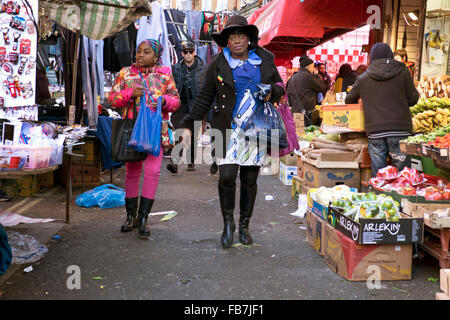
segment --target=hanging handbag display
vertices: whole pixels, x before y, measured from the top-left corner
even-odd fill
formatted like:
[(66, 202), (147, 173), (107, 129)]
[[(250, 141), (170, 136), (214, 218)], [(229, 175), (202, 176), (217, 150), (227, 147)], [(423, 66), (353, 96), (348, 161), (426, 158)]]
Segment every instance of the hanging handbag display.
[(168, 120), (163, 120), (161, 125), (161, 129), (162, 147), (165, 149), (169, 149), (174, 148), (175, 145), (174, 128), (170, 121)]
[(121, 162), (125, 162), (140, 161), (145, 159), (147, 155), (146, 153), (139, 152), (128, 146), (127, 145), (131, 137), (136, 119), (136, 107), (134, 102), (133, 107), (133, 119), (128, 119), (128, 114), (129, 104), (126, 109), (125, 116), (123, 119), (113, 119), (111, 129), (111, 158), (115, 161)]

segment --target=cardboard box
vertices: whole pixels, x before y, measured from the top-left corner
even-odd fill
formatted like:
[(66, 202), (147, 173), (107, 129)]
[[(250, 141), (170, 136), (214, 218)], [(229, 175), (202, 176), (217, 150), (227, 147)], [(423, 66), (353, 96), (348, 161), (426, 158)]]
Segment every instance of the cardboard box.
[(362, 218), (357, 222), (341, 213), (339, 209), (334, 208), (330, 206), (328, 210), (328, 223), (349, 238), (359, 244), (380, 244), (419, 243), (423, 243), (424, 225), (423, 218), (412, 218), (403, 214), (399, 221), (394, 222), (390, 222), (385, 219)]
[(350, 281), (366, 281), (370, 279), (383, 281), (402, 280), (411, 280), (412, 262), (412, 244), (408, 244), (394, 245), (390, 244), (376, 245), (359, 245), (328, 224), (325, 224), (324, 231), (324, 259), (327, 265), (335, 272), (344, 278)]
[(284, 164), (284, 163), (280, 161), (279, 180), (285, 185), (292, 185), (292, 178), (297, 175), (297, 167), (295, 166), (288, 166)]
[(297, 155), (293, 152), (291, 152), (291, 153), (280, 158), (280, 162), (281, 162), (288, 166), (297, 166)]
[(303, 163), (301, 154), (296, 153), (297, 157), (297, 176), (301, 178), (302, 178), (303, 174)]
[(295, 124), (297, 136), (300, 136), (305, 134), (305, 129), (304, 114), (302, 113), (293, 113), (293, 117)]
[[(315, 193), (317, 192), (317, 188), (310, 188), (308, 191), (307, 195), (308, 201), (308, 205), (312, 212), (322, 219), (326, 221), (328, 221), (328, 206), (324, 206), (320, 204), (320, 203), (316, 201)], [(353, 192), (357, 192), (357, 189), (353, 188), (351, 188), (352, 193)]]
[(450, 296), (445, 294), (446, 293), (436, 293), (436, 300), (450, 300)]
[(4, 192), (13, 197), (30, 197), (40, 192), (40, 186), (38, 176), (34, 175), (27, 175), (22, 178), (18, 179), (1, 179), (1, 187)]
[(327, 187), (333, 187), (339, 184), (344, 184), (352, 188), (360, 188), (360, 169), (336, 168), (318, 168), (308, 163), (304, 162), (303, 165), (303, 169), (302, 178), (305, 184), (313, 188), (318, 188), (322, 186)]
[(440, 288), (446, 295), (450, 295), (450, 269), (440, 269)]
[(323, 113), (323, 118), (322, 125), (324, 130), (335, 128), (341, 128), (346, 130), (353, 131), (361, 132), (365, 131), (364, 118), (363, 106), (360, 104), (345, 104), (341, 105), (322, 105)]
[(433, 212), (439, 209), (443, 209), (448, 207), (448, 204), (426, 203), (414, 203), (406, 199), (402, 199), (402, 209), (404, 213), (414, 218), (423, 218), (426, 225), (433, 229), (450, 228), (450, 217), (439, 217), (438, 213)]
[(326, 221), (321, 219), (309, 210), (307, 210), (306, 215), (306, 238), (308, 242), (315, 251), (320, 255), (324, 256), (324, 247), (323, 242), (324, 236), (324, 232)]
[(293, 178), (292, 176), (292, 184), (291, 197), (298, 200), (299, 196), (299, 194), (302, 194), (302, 186), (303, 182), (298, 176), (294, 176)]

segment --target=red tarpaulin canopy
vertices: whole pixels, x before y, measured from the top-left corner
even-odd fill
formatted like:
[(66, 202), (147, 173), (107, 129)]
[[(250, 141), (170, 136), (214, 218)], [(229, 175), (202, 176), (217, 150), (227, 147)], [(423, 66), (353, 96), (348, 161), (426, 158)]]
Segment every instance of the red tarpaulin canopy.
[(374, 12), (367, 10), (370, 5), (377, 5), (380, 9), (380, 15), (382, 7), (382, 0), (347, 0), (343, 1), (329, 0), (305, 0), (301, 2), (297, 0), (274, 0), (257, 10), (248, 18), (248, 23), (258, 26), (260, 39), (259, 44), (276, 55), (276, 65), (289, 65), (291, 60), (296, 56), (304, 54), (307, 50), (317, 46), (328, 40), (365, 25)]

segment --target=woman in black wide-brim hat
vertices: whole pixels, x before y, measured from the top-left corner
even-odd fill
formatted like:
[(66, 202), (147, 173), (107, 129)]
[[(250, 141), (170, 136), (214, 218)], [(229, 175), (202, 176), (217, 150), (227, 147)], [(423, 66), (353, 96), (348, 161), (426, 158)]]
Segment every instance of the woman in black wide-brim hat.
[[(219, 181), (218, 186), (220, 205), (224, 222), (224, 227), (221, 239), (222, 246), (227, 249), (232, 245), (235, 228), (233, 215), (235, 206), (236, 182), (238, 172), (240, 175), (240, 202), (239, 241), (246, 245), (253, 243), (249, 231), (249, 222), (253, 212), (257, 191), (257, 180), (261, 166), (267, 163), (266, 150), (258, 150), (256, 143), (243, 139), (241, 127), (254, 110), (254, 106), (244, 110), (244, 101), (250, 101), (249, 96), (259, 89), (255, 86), (260, 83), (271, 85), (271, 91), (265, 101), (277, 102), (284, 94), (284, 88), (276, 83), (283, 83), (274, 63), (274, 55), (265, 49), (258, 46), (258, 27), (249, 24), (244, 17), (236, 15), (229, 18), (223, 30), (219, 33), (213, 34), (213, 40), (224, 49), (212, 60), (206, 72), (204, 86), (198, 95), (190, 112), (181, 122), (183, 128), (193, 127), (193, 122), (202, 120), (209, 110), (215, 98), (217, 102), (213, 109), (211, 125), (213, 129), (219, 130), (223, 138), (223, 144), (219, 145), (221, 139), (215, 139), (212, 146), (215, 152), (216, 161), (219, 166)], [(188, 143), (191, 133), (189, 129), (184, 129), (183, 140)]]

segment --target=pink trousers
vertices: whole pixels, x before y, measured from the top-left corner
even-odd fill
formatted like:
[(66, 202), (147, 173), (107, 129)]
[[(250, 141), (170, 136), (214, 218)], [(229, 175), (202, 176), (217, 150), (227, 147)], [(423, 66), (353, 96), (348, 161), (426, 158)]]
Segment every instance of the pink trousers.
[(156, 157), (149, 154), (144, 161), (126, 162), (125, 188), (126, 194), (126, 198), (134, 198), (139, 196), (140, 179), (143, 166), (144, 168), (144, 178), (142, 188), (142, 197), (149, 199), (154, 199), (157, 189), (160, 176), (161, 166), (163, 155), (163, 147), (161, 149), (160, 155)]

